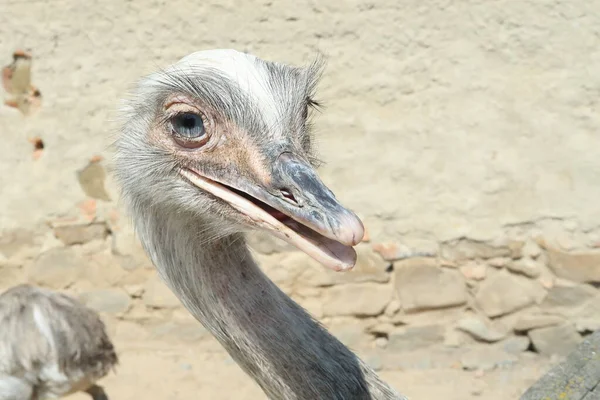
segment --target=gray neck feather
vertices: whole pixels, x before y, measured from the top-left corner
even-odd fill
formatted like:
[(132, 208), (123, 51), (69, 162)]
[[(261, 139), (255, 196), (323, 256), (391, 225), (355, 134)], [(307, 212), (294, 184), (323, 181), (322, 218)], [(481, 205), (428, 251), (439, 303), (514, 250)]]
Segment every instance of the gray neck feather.
[(186, 307), (217, 339), (235, 360), (261, 387), (270, 399), (292, 400), (301, 399), (374, 399), (405, 399), (379, 379), (377, 375), (348, 349), (311, 318), (308, 313), (276, 287), (263, 273), (251, 257), (242, 234), (236, 233), (215, 239), (220, 234), (216, 226), (201, 222), (196, 215), (159, 213), (139, 207), (135, 222), (140, 239), (162, 277)]

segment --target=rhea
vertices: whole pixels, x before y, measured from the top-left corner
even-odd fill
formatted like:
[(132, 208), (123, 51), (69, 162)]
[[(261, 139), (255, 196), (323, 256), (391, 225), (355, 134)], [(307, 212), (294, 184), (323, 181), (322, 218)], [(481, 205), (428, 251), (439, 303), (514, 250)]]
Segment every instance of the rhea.
[(103, 388), (95, 383), (117, 365), (118, 358), (113, 345), (106, 332), (105, 326), (96, 312), (86, 307), (74, 299), (64, 294), (26, 284), (22, 284), (9, 289), (0, 295), (0, 400), (39, 400), (62, 397), (78, 391), (85, 391), (95, 400), (108, 400)]
[(378, 377), (375, 372), (328, 332), (301, 307), (282, 292), (257, 266), (247, 247), (244, 234), (251, 229), (265, 230), (295, 246), (328, 267), (338, 271), (351, 269), (357, 258), (353, 247), (363, 239), (363, 224), (354, 213), (343, 207), (317, 175), (313, 161), (309, 119), (315, 103), (314, 93), (321, 69), (321, 62), (302, 68), (267, 61), (233, 50), (211, 50), (191, 54), (173, 65), (142, 79), (125, 102), (121, 131), (116, 142), (115, 171), (143, 246), (164, 280), (185, 306), (214, 336), (248, 375), (254, 379), (270, 399), (404, 399)]

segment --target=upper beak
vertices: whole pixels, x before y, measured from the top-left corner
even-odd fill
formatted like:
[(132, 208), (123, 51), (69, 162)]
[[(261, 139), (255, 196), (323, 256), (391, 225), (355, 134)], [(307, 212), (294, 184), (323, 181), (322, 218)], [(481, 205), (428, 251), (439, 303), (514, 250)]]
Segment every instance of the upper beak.
[[(341, 205), (332, 192), (321, 180), (312, 166), (290, 153), (286, 152), (281, 154), (274, 163), (272, 180), (270, 193), (277, 198), (276, 205), (270, 204), (299, 223), (319, 233), (324, 236), (349, 246), (353, 246), (362, 241), (364, 234), (364, 227), (359, 218), (351, 211)], [(261, 200), (268, 201), (266, 198)]]
[(363, 239), (364, 229), (362, 222), (353, 212), (342, 206), (308, 163), (291, 153), (284, 152), (274, 160), (270, 182), (252, 183), (248, 181), (225, 182), (221, 179), (208, 178), (195, 171), (184, 169), (180, 172), (197, 186), (219, 197), (253, 220), (256, 225), (267, 230), (303, 251), (326, 266), (336, 270), (344, 270), (352, 268), (356, 261), (356, 253), (352, 247)]

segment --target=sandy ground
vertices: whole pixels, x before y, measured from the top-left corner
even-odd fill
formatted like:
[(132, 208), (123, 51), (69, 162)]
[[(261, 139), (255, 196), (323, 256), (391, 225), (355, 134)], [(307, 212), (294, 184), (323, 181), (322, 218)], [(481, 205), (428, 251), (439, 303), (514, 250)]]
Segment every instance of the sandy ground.
[[(201, 344), (179, 343), (169, 341), (137, 340), (136, 337), (143, 336), (143, 328), (131, 323), (117, 324), (116, 344), (120, 349), (121, 365), (116, 374), (112, 374), (101, 382), (112, 400), (143, 399), (161, 400), (212, 399), (234, 399), (245, 400), (266, 398), (258, 386), (254, 384), (215, 342), (209, 340)], [(464, 371), (459, 368), (420, 368), (392, 371), (382, 371), (381, 376), (411, 399), (438, 399), (451, 400), (484, 399), (496, 400), (517, 399), (549, 366), (548, 359), (525, 357), (512, 367), (481, 373), (474, 371)], [(436, 357), (431, 350), (421, 352), (420, 356), (435, 361)], [(75, 400), (85, 400), (87, 395), (77, 394), (68, 398)]]

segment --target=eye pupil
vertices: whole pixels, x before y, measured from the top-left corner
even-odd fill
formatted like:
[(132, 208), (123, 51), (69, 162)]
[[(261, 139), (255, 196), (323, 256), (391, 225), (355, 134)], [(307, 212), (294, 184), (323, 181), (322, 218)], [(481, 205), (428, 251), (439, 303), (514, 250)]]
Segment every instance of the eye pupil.
[(193, 129), (195, 126), (196, 121), (193, 117), (187, 116), (185, 116), (183, 117), (182, 126), (188, 129)]
[(199, 115), (191, 113), (185, 113), (174, 116), (171, 120), (172, 130), (175, 135), (187, 139), (198, 139), (202, 138), (205, 134), (204, 124), (202, 119)]

